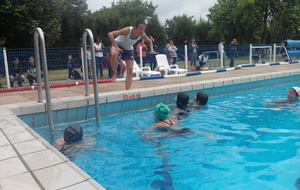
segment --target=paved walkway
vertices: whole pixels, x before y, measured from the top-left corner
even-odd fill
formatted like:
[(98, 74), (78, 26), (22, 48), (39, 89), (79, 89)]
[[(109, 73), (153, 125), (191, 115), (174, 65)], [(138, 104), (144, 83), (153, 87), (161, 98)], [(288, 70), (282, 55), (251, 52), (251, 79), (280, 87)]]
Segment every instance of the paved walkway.
[[(148, 80), (140, 80), (132, 82), (132, 89), (146, 88), (160, 86), (175, 84), (186, 83), (197, 81), (201, 81), (226, 78), (237, 77), (259, 74), (276, 72), (281, 71), (295, 70), (300, 68), (300, 62), (295, 64), (280, 65), (268, 66), (244, 67), (241, 69), (230, 71), (214, 73), (210, 73), (185, 77), (177, 77), (160, 79)], [(20, 103), (23, 102), (38, 101), (38, 95), (37, 90), (31, 90), (29, 91), (24, 91), (12, 92), (0, 93), (0, 105)], [(85, 93), (85, 86), (84, 85), (80, 86), (64, 87), (50, 89), (51, 93), (51, 98), (54, 99), (66, 97), (83, 96)], [(104, 83), (98, 84), (98, 91), (100, 94), (105, 92), (109, 92), (120, 91), (125, 89), (125, 82), (115, 82), (113, 83)], [(93, 94), (93, 85), (90, 85), (89, 88), (90, 94)], [(44, 98), (45, 100), (44, 89), (43, 91)]]

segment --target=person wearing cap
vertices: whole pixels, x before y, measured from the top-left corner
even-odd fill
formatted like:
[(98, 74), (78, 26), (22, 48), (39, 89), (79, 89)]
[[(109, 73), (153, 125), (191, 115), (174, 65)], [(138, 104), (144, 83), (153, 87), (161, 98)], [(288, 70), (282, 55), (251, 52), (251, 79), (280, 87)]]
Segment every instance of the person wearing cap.
[(177, 123), (177, 119), (175, 117), (173, 118), (168, 118), (170, 111), (171, 111), (169, 107), (166, 105), (162, 103), (160, 103), (156, 105), (154, 109), (154, 114), (155, 120), (156, 118), (158, 122), (155, 124), (150, 126), (148, 129), (144, 130), (139, 129), (137, 126), (133, 126), (142, 132), (149, 133), (149, 132), (154, 130), (158, 128), (160, 129), (164, 129), (166, 130)]
[(290, 88), (287, 94), (288, 94), (286, 99), (283, 99), (273, 100), (265, 104), (266, 107), (270, 108), (274, 108), (278, 109), (286, 107), (284, 108), (286, 108), (290, 106), (294, 106), (293, 103), (299, 101), (300, 88), (298, 87), (293, 87), (291, 88)]
[(63, 137), (56, 140), (54, 145), (57, 149), (62, 150), (64, 149), (64, 145), (68, 145), (82, 141), (83, 135), (83, 130), (81, 126), (76, 124), (75, 124), (67, 127), (64, 131)]
[[(182, 126), (178, 124), (178, 119), (175, 117), (169, 117), (170, 112), (170, 108), (166, 105), (162, 103), (160, 103), (155, 106), (154, 111), (154, 116), (157, 120), (158, 122), (157, 123), (152, 125), (148, 128), (146, 130), (142, 130), (136, 126), (132, 126), (142, 132), (146, 135), (152, 135), (147, 137), (148, 139), (149, 137), (154, 138), (162, 137), (179, 136), (187, 136), (195, 133), (188, 128), (182, 127)], [(158, 133), (154, 133), (150, 134), (151, 130), (152, 131), (156, 129), (160, 129), (165, 130), (166, 133), (163, 133), (156, 135)], [(155, 136), (151, 136), (154, 134)]]

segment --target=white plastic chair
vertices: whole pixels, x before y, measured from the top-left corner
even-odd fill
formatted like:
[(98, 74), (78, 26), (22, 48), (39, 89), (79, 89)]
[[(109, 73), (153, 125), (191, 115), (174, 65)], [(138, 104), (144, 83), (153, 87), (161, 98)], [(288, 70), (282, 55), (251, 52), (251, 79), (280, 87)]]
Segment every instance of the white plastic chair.
[(170, 65), (170, 67), (167, 59), (167, 58), (165, 54), (160, 54), (156, 55), (157, 66), (155, 70), (155, 71), (159, 71), (160, 72), (164, 71), (165, 75), (168, 75), (169, 72), (174, 72), (176, 74), (182, 73), (186, 73), (186, 69), (184, 69), (178, 68), (178, 65), (174, 64), (176, 65)]
[(161, 73), (158, 71), (152, 71), (150, 67), (151, 66), (142, 67), (140, 68), (134, 59), (133, 71), (133, 75), (134, 74), (138, 77), (139, 75), (144, 76), (148, 76), (148, 77), (150, 76), (157, 75), (161, 76)]

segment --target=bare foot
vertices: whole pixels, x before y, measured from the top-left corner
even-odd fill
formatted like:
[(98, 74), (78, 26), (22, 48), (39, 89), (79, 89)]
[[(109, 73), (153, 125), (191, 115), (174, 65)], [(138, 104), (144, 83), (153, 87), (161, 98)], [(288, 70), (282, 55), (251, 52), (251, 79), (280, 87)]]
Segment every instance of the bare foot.
[(115, 82), (117, 77), (118, 76), (114, 74), (112, 77), (112, 81)]

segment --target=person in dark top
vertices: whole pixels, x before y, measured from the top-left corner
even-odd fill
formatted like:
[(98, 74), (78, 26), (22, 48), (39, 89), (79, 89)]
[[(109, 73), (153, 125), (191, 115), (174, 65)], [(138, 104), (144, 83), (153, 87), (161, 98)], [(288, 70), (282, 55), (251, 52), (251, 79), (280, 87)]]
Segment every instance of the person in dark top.
[(9, 69), (9, 73), (10, 83), (11, 87), (14, 87), (14, 82), (17, 81), (19, 87), (22, 86), (22, 81), (23, 83), (25, 78), (23, 74), (23, 69), (20, 65), (19, 63), (19, 59), (16, 57), (15, 56), (12, 65), (11, 63)]
[[(33, 56), (32, 56), (30, 57), (29, 58), (29, 63), (30, 65), (27, 70), (27, 78), (30, 84), (30, 86), (33, 86), (33, 80), (37, 80), (37, 72), (35, 64), (35, 60)], [(41, 79), (43, 77), (42, 73), (41, 75)]]
[(68, 79), (71, 79), (72, 77), (72, 72), (74, 68), (74, 62), (72, 58), (72, 55), (68, 55), (68, 60), (67, 64), (68, 68)]
[[(5, 75), (4, 59), (4, 55), (3, 52), (4, 46), (6, 43), (6, 39), (5, 37), (1, 37), (0, 40), (0, 77), (4, 77)], [(0, 87), (1, 89), (2, 85), (0, 82)]]

